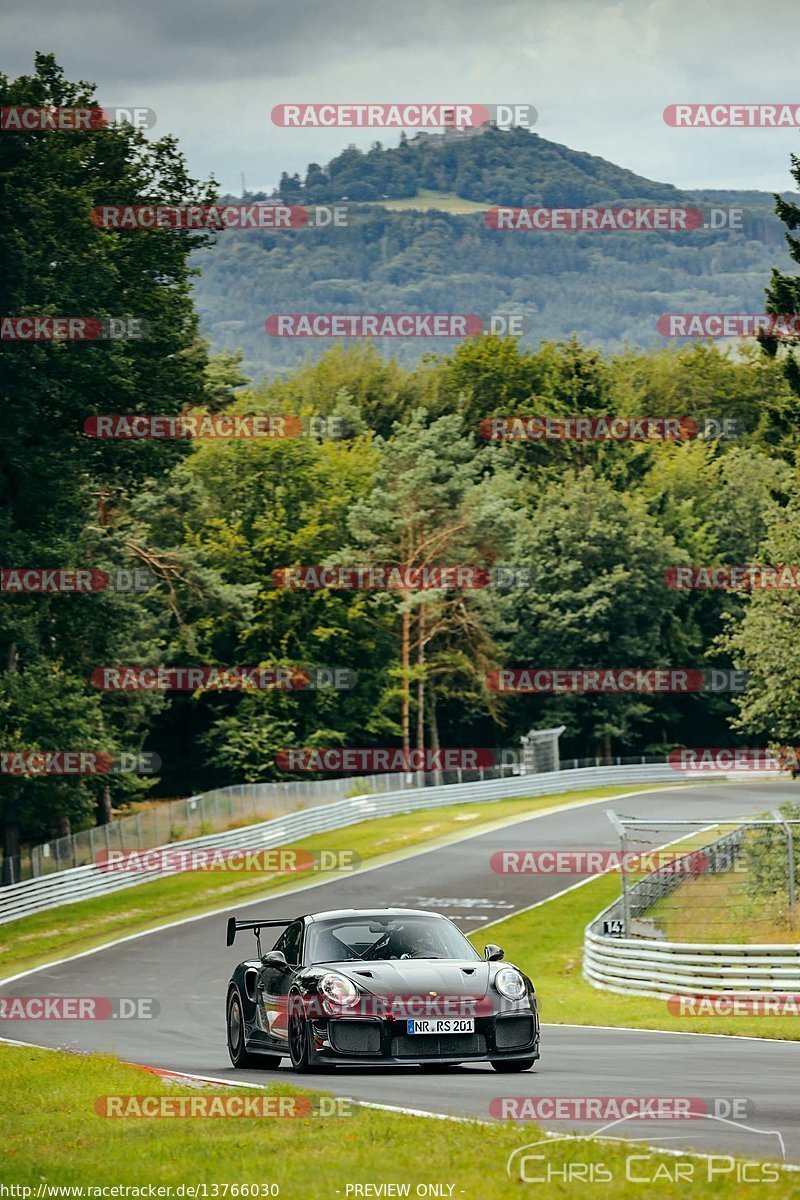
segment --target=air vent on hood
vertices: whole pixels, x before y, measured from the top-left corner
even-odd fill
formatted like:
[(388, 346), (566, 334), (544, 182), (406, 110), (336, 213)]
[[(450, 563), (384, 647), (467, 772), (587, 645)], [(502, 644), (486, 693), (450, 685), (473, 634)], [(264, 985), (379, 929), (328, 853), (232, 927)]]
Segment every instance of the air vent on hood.
[(363, 977), (369, 978), (373, 978), (373, 972), (369, 970), (355, 970), (353, 973)]

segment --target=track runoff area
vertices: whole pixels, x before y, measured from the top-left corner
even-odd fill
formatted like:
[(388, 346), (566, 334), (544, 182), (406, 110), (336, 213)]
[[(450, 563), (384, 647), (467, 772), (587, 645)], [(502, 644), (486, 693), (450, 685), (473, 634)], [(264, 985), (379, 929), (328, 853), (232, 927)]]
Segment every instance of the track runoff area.
[[(485, 930), (490, 942), (492, 925), (583, 884), (591, 875), (499, 873), (491, 867), (493, 857), (507, 850), (617, 850), (620, 842), (605, 812), (612, 808), (633, 817), (710, 820), (761, 814), (796, 796), (792, 784), (753, 780), (628, 791), (512, 820), (443, 845), (407, 853), (393, 861), (233, 907), (212, 915), (182, 920), (25, 973), (0, 984), (0, 1001), (18, 997), (106, 997), (151, 1002), (121, 1020), (0, 1020), (0, 1037), (36, 1045), (111, 1052), (129, 1062), (234, 1084), (261, 1085), (294, 1081), (287, 1058), (278, 1070), (234, 1070), (227, 1055), (224, 1005), (232, 967), (249, 951), (225, 946), (225, 916), (275, 918), (342, 908), (405, 907), (433, 910), (452, 918), (467, 935)], [(332, 1074), (302, 1076), (302, 1085), (366, 1103), (457, 1118), (531, 1120), (557, 1137), (571, 1133), (620, 1137), (684, 1151), (717, 1152), (800, 1163), (800, 1114), (796, 1102), (800, 1063), (800, 1043), (725, 1036), (700, 1034), (558, 1024), (559, 996), (539, 993), (543, 1022), (541, 1057), (532, 1070), (504, 1078), (485, 1064), (466, 1065), (440, 1074), (422, 1074), (418, 1068), (338, 1069)], [(667, 1118), (630, 1116), (630, 1099), (666, 1101)], [(688, 1099), (705, 1102), (707, 1118), (675, 1121), (675, 1106)], [(636, 849), (644, 851), (659, 843), (642, 835)], [(619, 1103), (593, 1106), (598, 1097)]]

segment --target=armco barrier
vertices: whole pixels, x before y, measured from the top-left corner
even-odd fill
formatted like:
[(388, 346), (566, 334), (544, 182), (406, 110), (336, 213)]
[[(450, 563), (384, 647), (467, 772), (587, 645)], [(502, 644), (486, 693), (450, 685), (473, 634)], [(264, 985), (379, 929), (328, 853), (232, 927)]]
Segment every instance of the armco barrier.
[[(586, 928), (584, 940), (583, 975), (594, 987), (623, 994), (634, 994), (665, 999), (678, 995), (715, 995), (722, 992), (751, 993), (800, 993), (800, 944), (726, 944), (670, 942), (655, 939), (614, 937), (600, 933), (604, 921), (621, 917), (623, 903), (619, 898), (601, 912)], [(628, 890), (631, 916), (636, 916), (681, 882), (681, 876), (666, 868), (651, 874)], [(702, 848), (712, 871), (718, 855), (722, 869), (739, 855), (744, 830), (740, 829)]]
[[(231, 785), (179, 800), (159, 802), (132, 815), (33, 846), (29, 852), (30, 877), (34, 878), (93, 863), (100, 851), (149, 849), (180, 840), (226, 830), (235, 824), (254, 824), (305, 808), (346, 798), (357, 787), (364, 794), (398, 790), (415, 785), (412, 775), (384, 774), (351, 778), (335, 778)], [(19, 873), (11, 882), (19, 882), (27, 877)]]
[(634, 994), (665, 999), (675, 995), (717, 994), (727, 991), (741, 993), (800, 993), (800, 945), (776, 944), (729, 945), (723, 944), (671, 943), (641, 939), (620, 939), (603, 937), (587, 930), (584, 951), (584, 977), (596, 987), (624, 994)]
[[(176, 845), (180, 848), (203, 847), (266, 849), (277, 847), (314, 834), (347, 827), (373, 817), (381, 817), (453, 804), (500, 800), (511, 797), (544, 795), (614, 784), (669, 782), (676, 783), (676, 772), (665, 763), (639, 765), (584, 768), (433, 787), (408, 789), (341, 800), (294, 812), (275, 819), (225, 832), (183, 840)], [(0, 924), (41, 911), (138, 885), (173, 872), (149, 872), (132, 876), (102, 871), (95, 863), (0, 888)]]

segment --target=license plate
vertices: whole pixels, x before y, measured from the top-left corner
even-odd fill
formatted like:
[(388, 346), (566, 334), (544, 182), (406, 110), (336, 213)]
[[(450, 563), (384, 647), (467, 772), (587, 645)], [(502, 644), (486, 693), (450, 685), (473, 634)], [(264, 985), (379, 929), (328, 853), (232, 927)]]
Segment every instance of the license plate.
[(408, 1019), (407, 1024), (407, 1031), (408, 1035), (441, 1034), (458, 1034), (474, 1032), (474, 1018), (437, 1018), (435, 1019)]

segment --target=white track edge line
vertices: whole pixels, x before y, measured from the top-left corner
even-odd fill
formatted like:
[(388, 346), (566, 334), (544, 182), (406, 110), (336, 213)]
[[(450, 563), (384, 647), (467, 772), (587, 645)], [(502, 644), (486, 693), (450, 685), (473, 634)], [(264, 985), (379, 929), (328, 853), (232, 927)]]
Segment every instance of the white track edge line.
[[(151, 928), (117, 938), (90, 949), (60, 958), (0, 979), (0, 989), (11, 983), (36, 973), (93, 955), (137, 939), (284, 896), (298, 894), (343, 879), (342, 874), (333, 876), (296, 887), (271, 891), (267, 894), (158, 925)], [(632, 791), (596, 799), (574, 802), (515, 817), (454, 837), (451, 841), (399, 854), (381, 862), (370, 863), (356, 872), (359, 876), (406, 860), (434, 852), (447, 846), (467, 841), (498, 829), (562, 812), (640, 795), (655, 791), (667, 791), (717, 785), (708, 782), (703, 784), (688, 784), (661, 786), (657, 784)]]

